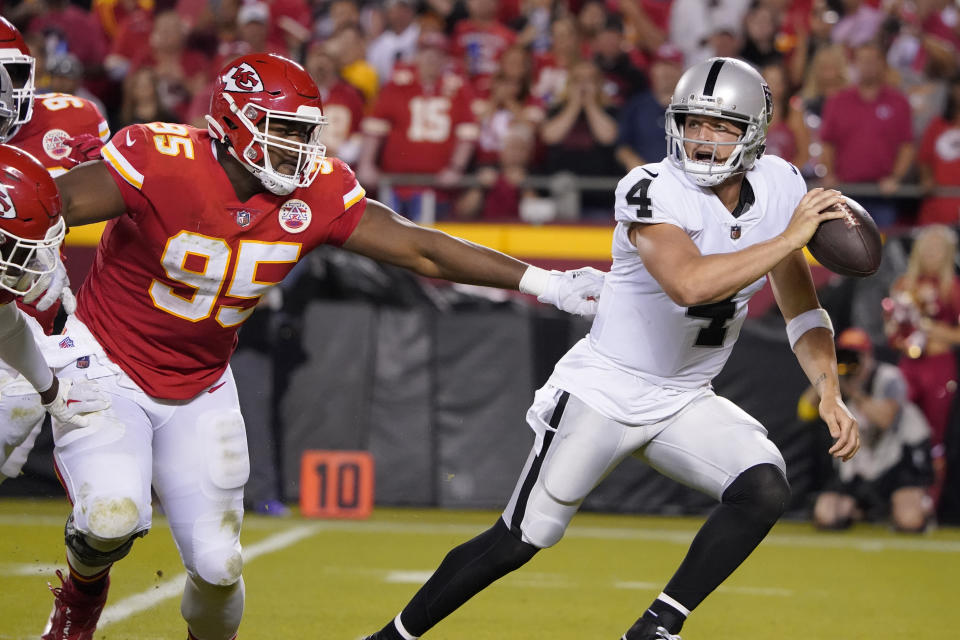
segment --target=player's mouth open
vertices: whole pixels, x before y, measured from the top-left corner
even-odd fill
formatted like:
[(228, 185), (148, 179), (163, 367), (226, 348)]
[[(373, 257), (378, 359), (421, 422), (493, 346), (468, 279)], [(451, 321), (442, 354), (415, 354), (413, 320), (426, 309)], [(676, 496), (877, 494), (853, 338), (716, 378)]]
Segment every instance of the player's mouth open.
[(694, 160), (698, 162), (712, 162), (716, 161), (716, 160), (712, 151), (696, 151), (694, 154)]

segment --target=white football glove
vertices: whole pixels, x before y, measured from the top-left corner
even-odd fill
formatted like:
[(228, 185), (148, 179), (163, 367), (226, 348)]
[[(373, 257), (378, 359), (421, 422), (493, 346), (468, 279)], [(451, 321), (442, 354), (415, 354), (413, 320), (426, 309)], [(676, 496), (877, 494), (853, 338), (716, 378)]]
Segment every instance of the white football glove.
[(540, 302), (551, 304), (566, 312), (583, 316), (591, 316), (596, 314), (605, 276), (605, 272), (589, 267), (566, 271), (546, 271), (531, 266), (521, 282), (520, 290), (535, 295)]
[(57, 396), (51, 403), (42, 405), (53, 418), (61, 423), (61, 432), (66, 432), (73, 428), (89, 427), (90, 421), (87, 414), (104, 410), (110, 407), (110, 400), (100, 390), (96, 382), (91, 380), (77, 380), (66, 378), (60, 378)]
[(25, 303), (30, 304), (39, 298), (36, 309), (42, 312), (50, 308), (60, 298), (64, 311), (68, 314), (73, 314), (76, 308), (76, 299), (69, 285), (69, 278), (58, 251), (51, 250), (49, 251), (39, 251), (33, 261), (42, 267), (47, 269), (54, 260), (57, 266), (52, 273), (46, 274), (37, 279), (34, 285), (22, 298)]

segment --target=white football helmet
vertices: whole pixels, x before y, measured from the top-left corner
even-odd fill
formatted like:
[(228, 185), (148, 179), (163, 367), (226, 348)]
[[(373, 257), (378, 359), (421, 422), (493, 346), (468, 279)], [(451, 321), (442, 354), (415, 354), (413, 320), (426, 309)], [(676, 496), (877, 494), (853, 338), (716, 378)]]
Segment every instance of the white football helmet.
[[(718, 185), (734, 174), (749, 170), (763, 153), (767, 131), (772, 115), (772, 98), (767, 84), (760, 74), (747, 63), (737, 59), (717, 57), (698, 63), (686, 71), (679, 80), (665, 115), (665, 125), (667, 140), (667, 156), (697, 185), (705, 187)], [(717, 149), (722, 146), (734, 146), (725, 162), (699, 161), (687, 156), (684, 146), (685, 141), (703, 142), (684, 137), (684, 120), (688, 114), (693, 114), (723, 118), (732, 122), (744, 132), (735, 142), (714, 142), (713, 160), (717, 158)]]

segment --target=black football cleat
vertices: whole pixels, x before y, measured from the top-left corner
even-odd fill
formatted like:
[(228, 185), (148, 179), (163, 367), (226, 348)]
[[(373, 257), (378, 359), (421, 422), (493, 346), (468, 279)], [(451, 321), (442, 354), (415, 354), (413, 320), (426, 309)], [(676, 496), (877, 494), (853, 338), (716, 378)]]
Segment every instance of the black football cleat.
[(669, 633), (669, 631), (655, 622), (641, 617), (619, 640), (681, 640), (680, 636)]

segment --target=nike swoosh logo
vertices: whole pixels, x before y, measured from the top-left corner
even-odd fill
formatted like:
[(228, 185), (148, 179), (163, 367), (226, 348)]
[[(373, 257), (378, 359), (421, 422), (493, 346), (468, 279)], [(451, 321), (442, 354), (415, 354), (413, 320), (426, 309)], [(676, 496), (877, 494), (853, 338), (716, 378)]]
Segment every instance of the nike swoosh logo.
[(212, 393), (216, 391), (220, 388), (224, 386), (227, 382), (226, 381), (212, 387), (208, 390), (208, 393)]
[(655, 178), (658, 177), (659, 173), (655, 173), (645, 168), (643, 168), (643, 171), (647, 172), (649, 175)]
[(131, 138), (130, 133), (128, 130), (126, 133), (126, 145), (128, 146), (132, 146), (135, 144), (135, 140)]

